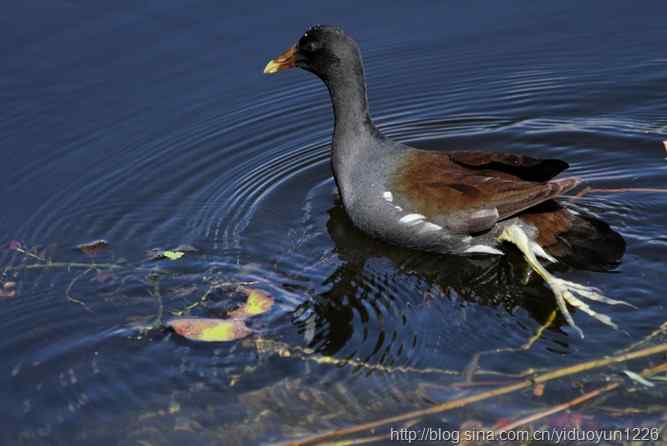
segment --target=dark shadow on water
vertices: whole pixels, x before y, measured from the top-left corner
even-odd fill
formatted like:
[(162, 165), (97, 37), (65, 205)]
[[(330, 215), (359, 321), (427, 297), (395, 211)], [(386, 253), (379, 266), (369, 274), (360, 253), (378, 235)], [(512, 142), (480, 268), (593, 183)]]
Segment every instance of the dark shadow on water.
[[(310, 344), (321, 352), (330, 355), (337, 353), (349, 344), (359, 328), (366, 331), (370, 317), (368, 307), (391, 306), (400, 313), (394, 316), (405, 319), (409, 308), (422, 304), (427, 305), (430, 299), (453, 299), (482, 306), (497, 307), (499, 312), (513, 313), (516, 307), (521, 307), (540, 325), (544, 324), (556, 306), (553, 296), (542, 284), (541, 279), (531, 276), (529, 268), (518, 251), (508, 249), (506, 256), (456, 256), (419, 252), (389, 245), (369, 237), (353, 226), (341, 205), (339, 201), (328, 211), (327, 231), (335, 244), (334, 254), (343, 262), (324, 282), (330, 288), (312, 301), (302, 304), (311, 308), (317, 315), (319, 326)], [(383, 283), (369, 283), (368, 278), (369, 263), (373, 262), (382, 259), (382, 274), (374, 273), (376, 280)], [(395, 286), (406, 280), (419, 285), (405, 302), (406, 292), (396, 292)], [(565, 321), (559, 317), (549, 328), (558, 332)], [(484, 330), (472, 321), (469, 330)], [(359, 314), (363, 323), (359, 327)], [(379, 295), (375, 291), (381, 287)]]

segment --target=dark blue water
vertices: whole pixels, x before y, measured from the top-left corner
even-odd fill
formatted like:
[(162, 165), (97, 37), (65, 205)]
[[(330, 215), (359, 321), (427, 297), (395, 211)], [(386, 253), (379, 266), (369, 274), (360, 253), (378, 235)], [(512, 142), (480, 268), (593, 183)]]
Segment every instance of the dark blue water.
[[(552, 296), (539, 280), (525, 281), (525, 265), (517, 254), (493, 260), (440, 257), (395, 249), (365, 237), (350, 225), (338, 200), (328, 161), (332, 119), (327, 91), (313, 76), (299, 70), (263, 77), (263, 65), (291, 45), (313, 23), (340, 24), (359, 41), (365, 58), (372, 115), (385, 135), (425, 148), (501, 150), (569, 161), (570, 171), (597, 188), (667, 188), (667, 163), (661, 141), (667, 139), (667, 6), (662, 2), (430, 2), (395, 4), (384, 2), (232, 2), (198, 1), (93, 2), (32, 0), (4, 5), (0, 20), (0, 153), (0, 244), (14, 240), (56, 265), (5, 248), (0, 254), (1, 283), (15, 282), (16, 297), (0, 299), (0, 412), (2, 444), (255, 444), (282, 441), (396, 414), (478, 391), (452, 386), (477, 352), (524, 345), (556, 308)], [(483, 355), (476, 380), (504, 380), (527, 369), (558, 367), (616, 352), (649, 335), (665, 321), (664, 263), (667, 253), (667, 193), (618, 193), (591, 194), (571, 204), (604, 219), (627, 239), (627, 253), (621, 266), (610, 272), (563, 270), (559, 273), (640, 307), (595, 307), (610, 314), (622, 328), (617, 332), (578, 312), (574, 317), (587, 336), (582, 340), (558, 318), (529, 350)], [(256, 334), (240, 343), (196, 344), (157, 327), (172, 314), (219, 317), (238, 303), (239, 295), (218, 284), (251, 281), (274, 296), (277, 305), (251, 323)], [(430, 420), (429, 424), (454, 429), (470, 418), (489, 425), (574, 398), (581, 393), (570, 380), (548, 386), (543, 399), (520, 393)], [(592, 426), (660, 425), (665, 387), (617, 395), (605, 404), (643, 408), (635, 417), (622, 416), (601, 404), (580, 410)], [(197, 248), (177, 262), (147, 260), (146, 251), (185, 244)], [(106, 239), (112, 248), (90, 259), (74, 247), (95, 239)]]

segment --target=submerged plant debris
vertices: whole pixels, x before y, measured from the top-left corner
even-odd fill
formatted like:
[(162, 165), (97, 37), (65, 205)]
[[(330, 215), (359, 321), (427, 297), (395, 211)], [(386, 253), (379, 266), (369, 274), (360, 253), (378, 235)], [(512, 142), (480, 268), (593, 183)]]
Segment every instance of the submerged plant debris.
[[(400, 408), (379, 402), (375, 412), (366, 411), (363, 419), (352, 417), (339, 424), (349, 428), (336, 430), (312, 417), (304, 421), (299, 431), (284, 431), (284, 438), (299, 438), (294, 444), (326, 444), (339, 439), (338, 444), (363, 444), (388, 438), (386, 427), (429, 426), (436, 419), (447, 419), (454, 430), (473, 425), (492, 436), (509, 431), (585, 427), (589, 429), (607, 427), (601, 416), (616, 417), (625, 426), (633, 422), (629, 415), (646, 416), (656, 429), (666, 421), (654, 420), (653, 413), (665, 414), (665, 405), (626, 402), (625, 397), (663, 399), (667, 391), (667, 364), (659, 363), (667, 352), (667, 322), (644, 338), (611, 356), (564, 367), (508, 373), (483, 368), (484, 360), (490, 355), (521, 354), (532, 349), (555, 320), (555, 311), (524, 344), (481, 351), (473, 355), (468, 365), (459, 369), (445, 369), (377, 363), (354, 355), (347, 357), (325, 354), (313, 348), (263, 337), (249, 326), (249, 319), (269, 313), (276, 302), (269, 292), (255, 287), (258, 281), (241, 282), (213, 269), (200, 273), (179, 273), (146, 259), (138, 264), (117, 260), (101, 263), (91, 258), (88, 262), (58, 262), (16, 240), (6, 246), (20, 254), (14, 259), (24, 262), (5, 267), (0, 282), (0, 299), (16, 298), (17, 284), (29, 270), (58, 268), (74, 277), (65, 291), (69, 302), (79, 304), (92, 313), (103, 299), (124, 299), (125, 283), (138, 284), (136, 300), (144, 302), (149, 310), (117, 333), (142, 332), (134, 340), (152, 339), (164, 335), (166, 327), (187, 340), (214, 343), (237, 343), (238, 348), (256, 351), (257, 363), (229, 375), (229, 387), (254, 379), (252, 374), (262, 370), (269, 358), (288, 361), (299, 361), (313, 366), (343, 368), (388, 375), (413, 375), (422, 377), (416, 389), (401, 388), (401, 401), (412, 401), (411, 405)], [(489, 401), (511, 393), (517, 394), (515, 401), (523, 401), (527, 406), (514, 418), (497, 418), (484, 423), (468, 419), (468, 412), (457, 415), (455, 411), (476, 402)], [(304, 384), (289, 390), (290, 406), (285, 410), (310, 411), (315, 403), (311, 399), (299, 399), (308, 392), (318, 393)], [(345, 409), (356, 396), (361, 406), (369, 401), (368, 396), (348, 395), (342, 409), (333, 411), (330, 405), (321, 410), (321, 419), (344, 419)], [(254, 444), (248, 438), (261, 438), (259, 426), (267, 423), (266, 419), (257, 420), (251, 417), (247, 422), (248, 432), (238, 433), (246, 444)], [(270, 386), (258, 391), (257, 413), (267, 413), (265, 407), (273, 403)], [(244, 294), (246, 301), (234, 308), (233, 292)], [(640, 358), (648, 362), (647, 369), (629, 362)], [(163, 410), (163, 416), (177, 415), (181, 410)], [(96, 293), (85, 293), (78, 285), (95, 288)], [(163, 322), (164, 313), (179, 316)], [(427, 391), (435, 386), (429, 377), (437, 381), (438, 391)], [(323, 401), (331, 389), (322, 389)], [(218, 312), (226, 317), (209, 317)], [(241, 400), (251, 404), (247, 394)], [(299, 401), (298, 407), (291, 407), (293, 401)]]

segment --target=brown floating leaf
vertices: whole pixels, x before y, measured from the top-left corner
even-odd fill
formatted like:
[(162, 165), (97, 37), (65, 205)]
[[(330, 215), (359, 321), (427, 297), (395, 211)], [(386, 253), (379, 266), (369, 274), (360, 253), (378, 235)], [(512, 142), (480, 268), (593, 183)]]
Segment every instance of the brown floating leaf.
[(202, 318), (177, 318), (169, 321), (166, 325), (171, 328), (179, 335), (192, 340), (211, 342), (225, 342), (234, 341), (245, 337), (253, 332), (245, 325), (244, 320), (230, 319)]
[(12, 241), (8, 242), (7, 247), (8, 250), (15, 251), (22, 248), (22, 244), (20, 241), (16, 240), (10, 240)]
[(16, 283), (14, 282), (5, 282), (0, 289), (0, 299), (12, 299), (16, 297), (16, 288), (15, 290)]
[(542, 383), (537, 383), (533, 388), (533, 395), (537, 397), (542, 397), (544, 394), (545, 385)]
[(110, 271), (97, 271), (96, 276), (95, 278), (98, 283), (105, 283), (113, 279), (113, 273)]
[(247, 295), (246, 303), (237, 309), (229, 313), (229, 317), (237, 319), (246, 319), (246, 318), (262, 314), (268, 312), (271, 308), (274, 302), (273, 298), (261, 290), (248, 288), (241, 288), (241, 291)]
[(79, 245), (77, 245), (77, 249), (78, 249), (85, 254), (89, 256), (94, 256), (99, 253), (109, 249), (111, 245), (106, 241), (102, 239), (101, 239)]
[(667, 140), (664, 140), (663, 143), (666, 153), (667, 151)]

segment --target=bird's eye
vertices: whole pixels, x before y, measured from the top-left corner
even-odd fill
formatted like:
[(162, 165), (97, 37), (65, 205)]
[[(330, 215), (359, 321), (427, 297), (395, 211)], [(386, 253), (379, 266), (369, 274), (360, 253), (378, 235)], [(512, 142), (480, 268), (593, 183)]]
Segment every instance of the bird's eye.
[(309, 42), (308, 42), (306, 46), (306, 51), (311, 52), (315, 52), (319, 47), (317, 43), (313, 41)]

